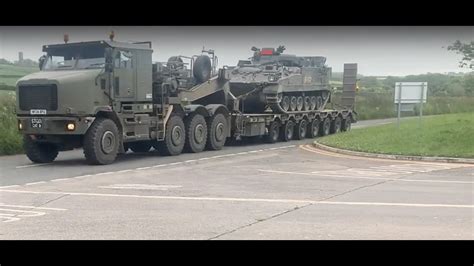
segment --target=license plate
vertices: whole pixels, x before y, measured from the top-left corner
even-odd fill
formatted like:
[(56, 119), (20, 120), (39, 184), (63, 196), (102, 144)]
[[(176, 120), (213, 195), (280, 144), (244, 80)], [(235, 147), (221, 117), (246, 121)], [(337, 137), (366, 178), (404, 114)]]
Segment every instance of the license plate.
[(42, 128), (42, 118), (31, 118), (31, 128)]

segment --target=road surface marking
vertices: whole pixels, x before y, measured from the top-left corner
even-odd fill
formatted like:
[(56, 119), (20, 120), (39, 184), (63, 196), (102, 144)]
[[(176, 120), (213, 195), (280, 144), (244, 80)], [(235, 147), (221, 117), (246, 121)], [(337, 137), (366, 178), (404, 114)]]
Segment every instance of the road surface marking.
[(423, 180), (394, 178), (373, 177), (351, 176), (345, 175), (345, 174), (341, 172), (340, 174), (330, 174), (332, 173), (326, 174), (322, 173), (323, 171), (317, 173), (313, 172), (308, 173), (302, 172), (298, 172), (282, 171), (274, 170), (258, 169), (258, 171), (265, 172), (283, 174), (307, 175), (314, 176), (325, 176), (343, 178), (367, 179), (384, 180), (388, 180), (408, 182), (420, 182), (443, 183), (447, 183), (470, 184), (474, 184), (474, 182), (467, 181), (451, 180)]
[(12, 185), (8, 186), (4, 186), (0, 187), (0, 189), (11, 188), (15, 187), (19, 187), (19, 185)]
[(38, 182), (33, 182), (24, 184), (28, 186), (30, 185), (33, 185), (47, 183), (44, 181), (40, 181)]
[[(149, 167), (143, 167), (137, 168), (134, 170), (145, 170), (153, 168), (151, 166)], [(115, 173), (117, 173), (116, 171)]]
[[(21, 218), (30, 217), (35, 217), (42, 216), (47, 213), (43, 211), (36, 211), (40, 210), (64, 211), (68, 209), (57, 208), (39, 207), (35, 206), (15, 205), (0, 204), (0, 219), (5, 223), (13, 222), (21, 220)], [(35, 209), (33, 210), (24, 210), (24, 208), (29, 209)]]
[(34, 206), (16, 205), (9, 205), (0, 203), (0, 207), (6, 207), (23, 208), (36, 209), (47, 210), (51, 210), (64, 211), (68, 209), (58, 208), (42, 207)]
[(144, 184), (116, 184), (112, 185), (104, 186), (99, 186), (99, 188), (118, 189), (128, 189), (147, 190), (167, 190), (173, 188), (180, 188), (183, 186), (173, 185), (162, 185)]
[(44, 163), (40, 164), (34, 164), (19, 166), (14, 167), (17, 169), (19, 169), (33, 167), (42, 166), (51, 164), (53, 163)]
[(169, 196), (154, 196), (123, 194), (109, 194), (93, 193), (71, 192), (24, 191), (18, 190), (0, 190), (0, 191), (10, 193), (48, 194), (78, 196), (114, 197), (127, 198), (159, 199), (168, 200), (215, 201), (244, 202), (254, 202), (277, 203), (291, 203), (304, 205), (311, 204), (349, 205), (358, 205), (381, 206), (419, 207), (432, 207), (455, 208), (469, 208), (474, 209), (474, 205), (446, 204), (430, 204), (408, 203), (386, 202), (355, 202), (325, 201), (309, 200), (287, 199), (276, 199), (254, 198), (240, 198), (218, 197), (191, 197)]
[(71, 179), (69, 178), (61, 178), (59, 179), (55, 179), (49, 181), (55, 182), (67, 180)]

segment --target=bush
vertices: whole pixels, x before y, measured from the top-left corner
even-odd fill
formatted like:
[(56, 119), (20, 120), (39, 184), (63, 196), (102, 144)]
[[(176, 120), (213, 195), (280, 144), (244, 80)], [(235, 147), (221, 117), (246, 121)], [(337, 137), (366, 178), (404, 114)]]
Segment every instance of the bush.
[(15, 114), (15, 106), (16, 100), (15, 93), (13, 92), (0, 91), (0, 155), (5, 155), (21, 153), (23, 152), (22, 143), (22, 138), (17, 129), (17, 122)]

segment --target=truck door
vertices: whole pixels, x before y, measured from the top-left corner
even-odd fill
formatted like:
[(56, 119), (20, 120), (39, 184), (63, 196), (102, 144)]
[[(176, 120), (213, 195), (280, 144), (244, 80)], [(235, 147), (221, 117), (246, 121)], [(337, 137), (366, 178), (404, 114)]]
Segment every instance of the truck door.
[(114, 79), (113, 77), (114, 98), (126, 100), (133, 100), (135, 97), (136, 81), (135, 83), (136, 75), (135, 67), (136, 63), (136, 59), (131, 51), (118, 51), (115, 57), (114, 66)]

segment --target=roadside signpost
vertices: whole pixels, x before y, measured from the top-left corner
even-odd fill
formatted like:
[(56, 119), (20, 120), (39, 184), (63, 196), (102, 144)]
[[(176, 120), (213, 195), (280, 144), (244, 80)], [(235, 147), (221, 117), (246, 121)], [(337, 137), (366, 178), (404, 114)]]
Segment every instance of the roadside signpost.
[(412, 110), (416, 104), (419, 104), (419, 122), (421, 126), (422, 113), (423, 103), (426, 103), (428, 86), (427, 82), (396, 82), (395, 87), (394, 99), (394, 103), (397, 104), (397, 127), (400, 128), (400, 119), (402, 111)]

